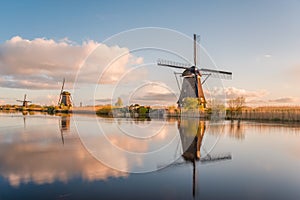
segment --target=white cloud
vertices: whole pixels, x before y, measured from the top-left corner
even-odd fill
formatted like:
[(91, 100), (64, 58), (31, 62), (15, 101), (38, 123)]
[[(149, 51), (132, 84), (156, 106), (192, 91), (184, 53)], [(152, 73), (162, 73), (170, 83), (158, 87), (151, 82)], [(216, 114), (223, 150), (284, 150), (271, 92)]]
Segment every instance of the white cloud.
[(236, 97), (241, 97), (241, 96), (249, 99), (250, 98), (260, 98), (267, 95), (269, 93), (265, 90), (261, 90), (251, 91), (243, 89), (232, 87), (228, 87), (224, 89), (225, 93), (227, 99), (238, 98)]
[(264, 58), (271, 58), (273, 56), (269, 54), (266, 54), (265, 53)]
[(204, 90), (206, 97), (218, 98), (222, 98), (231, 99), (239, 97), (244, 97), (247, 99), (259, 98), (267, 95), (269, 93), (265, 90), (260, 90), (252, 91), (244, 89), (233, 87), (219, 88), (221, 87), (216, 87), (210, 90)]
[(269, 102), (274, 103), (294, 103), (298, 101), (298, 98), (294, 97), (281, 97), (283, 98), (271, 99), (270, 98)]
[[(65, 77), (67, 81), (73, 83), (79, 69), (83, 64), (77, 81), (85, 83), (97, 83), (98, 77), (112, 60), (119, 57), (119, 59), (115, 60), (104, 74), (105, 79), (100, 83), (113, 83), (133, 64), (139, 64), (143, 62), (142, 58), (137, 58), (131, 54), (127, 48), (122, 48), (118, 46), (109, 46), (90, 40), (78, 45), (66, 38), (59, 41), (51, 40), (53, 39), (38, 38), (31, 40), (24, 39), (19, 36), (16, 36), (0, 45), (0, 87), (15, 88), (38, 89), (57, 89), (57, 82), (61, 82), (62, 78)], [(83, 65), (86, 60), (88, 62)], [(86, 59), (91, 54), (92, 56)]]
[(129, 104), (136, 103), (142, 104), (145, 105), (172, 105), (177, 103), (178, 97), (177, 97), (175, 92), (169, 87), (164, 83), (160, 82), (147, 82), (131, 92), (131, 94), (129, 98)]
[(280, 97), (273, 99), (269, 99), (268, 97), (269, 93), (265, 90), (259, 90), (251, 91), (243, 89), (241, 89), (233, 87), (229, 87), (224, 89), (226, 96), (227, 99), (230, 99), (240, 97), (245, 97), (246, 99), (246, 103), (251, 105), (253, 104), (258, 105), (277, 104), (296, 103), (299, 101), (299, 98), (295, 97)]
[(113, 102), (113, 99), (109, 98), (98, 98), (100, 99), (95, 99), (96, 104), (99, 103), (103, 103), (108, 104)]

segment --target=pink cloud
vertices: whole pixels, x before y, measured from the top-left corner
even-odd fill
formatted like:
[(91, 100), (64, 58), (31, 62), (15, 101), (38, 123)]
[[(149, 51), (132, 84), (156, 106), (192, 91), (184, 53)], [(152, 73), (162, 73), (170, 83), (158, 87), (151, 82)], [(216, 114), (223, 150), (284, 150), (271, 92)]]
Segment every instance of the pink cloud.
[[(66, 38), (59, 41), (43, 38), (37, 38), (32, 40), (24, 39), (20, 36), (16, 36), (0, 45), (0, 87), (15, 88), (38, 89), (57, 89), (57, 82), (61, 82), (62, 78), (65, 77), (67, 81), (73, 83), (81, 66), (85, 68), (80, 72), (77, 81), (84, 83), (98, 83), (98, 79), (103, 70), (105, 74), (102, 84), (110, 84), (117, 80), (126, 70), (131, 63), (143, 63), (142, 58), (137, 58), (130, 54), (129, 49), (116, 46), (109, 46), (90, 40), (78, 45)], [(114, 61), (108, 69), (107, 67), (116, 57), (121, 57)]]

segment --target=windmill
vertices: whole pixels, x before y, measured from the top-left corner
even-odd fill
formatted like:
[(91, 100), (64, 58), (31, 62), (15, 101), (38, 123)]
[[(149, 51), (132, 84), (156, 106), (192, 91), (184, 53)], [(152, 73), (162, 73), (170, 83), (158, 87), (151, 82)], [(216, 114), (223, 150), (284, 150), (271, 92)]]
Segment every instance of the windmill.
[(58, 103), (59, 106), (63, 106), (62, 105), (70, 107), (72, 106), (71, 95), (71, 93), (67, 91), (64, 91), (65, 78), (64, 77), (62, 87), (61, 89), (59, 98)]
[[(206, 100), (204, 94), (203, 88), (202, 86), (209, 77), (219, 78), (224, 79), (231, 79), (232, 75), (232, 72), (222, 71), (202, 68), (198, 68), (197, 61), (197, 37), (195, 33), (194, 36), (194, 65), (192, 66), (188, 64), (179, 63), (171, 61), (163, 60), (159, 59), (157, 63), (159, 66), (172, 67), (170, 68), (184, 69), (183, 73), (181, 73), (181, 77), (183, 77), (183, 80), (180, 94), (179, 98), (177, 102), (179, 108), (183, 107), (183, 102), (185, 98), (190, 97), (198, 98), (199, 100), (199, 104), (205, 108), (206, 106)], [(201, 78), (202, 76), (206, 76), (206, 77), (203, 82), (201, 82)], [(178, 81), (177, 84), (179, 85)]]
[(28, 103), (33, 103), (30, 101), (26, 100), (27, 95), (25, 93), (24, 98), (23, 100), (15, 100), (18, 102), (22, 102), (22, 106), (25, 107), (29, 106), (28, 105)]

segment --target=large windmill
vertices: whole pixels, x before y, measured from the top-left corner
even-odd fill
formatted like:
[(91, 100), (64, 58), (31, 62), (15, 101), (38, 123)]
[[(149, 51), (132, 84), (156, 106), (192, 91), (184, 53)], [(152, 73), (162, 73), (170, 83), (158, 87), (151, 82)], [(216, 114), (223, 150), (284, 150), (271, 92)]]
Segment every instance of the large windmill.
[[(222, 71), (202, 68), (198, 68), (197, 61), (197, 37), (195, 33), (194, 35), (194, 65), (192, 66), (188, 64), (183, 64), (175, 62), (163, 60), (158, 60), (158, 65), (168, 67), (180, 69), (184, 69), (183, 73), (180, 75), (184, 78), (183, 79), (180, 95), (177, 103), (179, 108), (183, 106), (183, 102), (185, 98), (190, 97), (198, 98), (199, 100), (199, 104), (203, 106), (205, 109), (206, 105), (206, 100), (204, 94), (204, 92), (202, 86), (207, 79), (207, 78), (212, 77), (224, 79), (231, 79), (232, 75), (232, 72)], [(202, 76), (206, 76), (206, 77), (203, 82), (201, 82), (201, 78)]]
[(70, 107), (72, 106), (71, 95), (71, 93), (67, 91), (64, 91), (65, 78), (64, 77), (62, 87), (61, 89), (59, 98), (58, 103), (59, 106), (63, 106), (62, 105)]
[(24, 98), (23, 100), (15, 100), (18, 102), (22, 102), (22, 106), (25, 107), (27, 107), (29, 102), (30, 104), (31, 102), (31, 101), (26, 100), (27, 95), (25, 93)]

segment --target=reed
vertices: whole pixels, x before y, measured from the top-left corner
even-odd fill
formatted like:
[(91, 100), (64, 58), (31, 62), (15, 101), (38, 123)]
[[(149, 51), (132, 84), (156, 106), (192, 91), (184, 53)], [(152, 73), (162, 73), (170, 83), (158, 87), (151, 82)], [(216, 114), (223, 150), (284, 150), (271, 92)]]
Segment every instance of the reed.
[(242, 108), (240, 112), (233, 115), (229, 115), (227, 112), (226, 118), (229, 119), (236, 120), (234, 119), (249, 120), (256, 120), (277, 121), (285, 121), (296, 122), (300, 122), (300, 107), (298, 106), (265, 106), (261, 107), (253, 108), (246, 107)]

